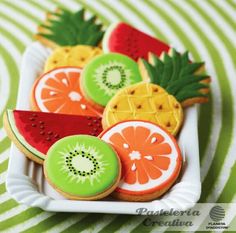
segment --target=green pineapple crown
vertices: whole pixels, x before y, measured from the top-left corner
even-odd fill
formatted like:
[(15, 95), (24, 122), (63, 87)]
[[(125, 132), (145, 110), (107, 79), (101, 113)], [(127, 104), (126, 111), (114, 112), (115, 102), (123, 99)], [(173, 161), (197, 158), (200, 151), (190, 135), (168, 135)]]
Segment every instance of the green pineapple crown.
[(97, 46), (101, 40), (105, 32), (102, 29), (102, 24), (95, 24), (96, 16), (93, 16), (86, 20), (84, 15), (86, 10), (82, 9), (73, 13), (67, 10), (60, 9), (60, 11), (51, 13), (52, 17), (49, 18), (46, 24), (42, 24), (41, 27), (49, 32), (47, 33), (39, 33), (37, 34), (61, 46), (74, 46), (80, 44), (84, 45)]
[[(188, 51), (182, 54), (179, 53), (174, 49), (171, 50), (171, 55), (164, 53), (162, 55), (162, 59), (151, 53), (149, 55), (149, 61), (143, 60), (145, 59), (140, 59), (141, 64), (149, 78), (151, 83), (157, 84), (162, 87), (170, 94), (174, 96), (180, 103), (188, 99), (194, 98), (198, 97), (207, 99), (207, 95), (206, 93), (209, 88), (209, 84), (204, 83), (209, 81), (209, 76), (200, 71), (204, 66), (203, 62), (195, 63), (197, 62), (190, 62)], [(206, 90), (203, 92), (202, 90)]]

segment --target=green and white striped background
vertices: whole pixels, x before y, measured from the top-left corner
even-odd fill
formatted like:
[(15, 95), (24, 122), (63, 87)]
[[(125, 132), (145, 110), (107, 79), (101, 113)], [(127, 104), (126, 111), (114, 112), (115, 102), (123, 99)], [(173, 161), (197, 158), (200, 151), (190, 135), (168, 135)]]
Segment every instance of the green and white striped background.
[[(98, 1), (66, 0), (0, 0), (0, 109), (1, 119), (5, 108), (15, 108), (19, 78), (19, 71), (22, 54), (27, 46), (33, 41), (32, 36), (36, 31), (36, 27), (44, 18), (46, 11), (55, 9), (55, 7), (62, 6), (74, 10), (84, 5), (90, 12), (96, 13), (105, 24), (118, 20), (126, 21), (172, 45), (181, 51), (188, 49), (195, 60), (205, 60), (208, 71), (212, 78), (211, 102), (200, 107), (199, 130), (202, 191), (200, 202), (236, 202), (236, 187), (235, 183), (236, 171), (236, 145), (235, 141), (236, 129), (235, 125), (236, 107), (236, 8), (236, 0), (230, 0), (130, 0), (110, 1), (102, 0)], [(0, 231), (5, 232), (62, 232), (146, 232), (141, 223), (144, 218), (139, 216), (91, 214), (53, 213), (45, 212), (38, 208), (30, 208), (17, 203), (7, 194), (5, 186), (5, 180), (8, 163), (10, 142), (3, 129), (2, 119), (0, 125)], [(236, 221), (236, 215), (231, 212), (232, 221)], [(152, 228), (152, 232), (157, 232), (159, 228)]]

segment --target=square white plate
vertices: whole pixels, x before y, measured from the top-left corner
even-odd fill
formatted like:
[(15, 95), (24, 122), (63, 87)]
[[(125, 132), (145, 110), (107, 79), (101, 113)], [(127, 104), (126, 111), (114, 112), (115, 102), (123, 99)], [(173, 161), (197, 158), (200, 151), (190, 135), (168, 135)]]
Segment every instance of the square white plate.
[[(137, 208), (146, 208), (150, 211), (170, 210), (172, 208), (175, 210), (185, 210), (194, 206), (200, 197), (201, 189), (200, 177), (199, 154), (198, 143), (197, 120), (197, 106), (189, 107), (185, 112), (185, 121), (178, 140), (185, 162), (180, 176), (175, 185), (163, 196), (159, 199), (149, 202), (126, 202), (120, 201), (110, 198), (98, 201), (79, 201), (67, 200), (55, 191), (46, 181), (43, 174), (41, 166), (29, 160), (12, 144), (10, 153), (9, 166), (6, 181), (6, 186), (8, 191), (13, 198), (20, 203), (30, 206), (39, 207), (47, 211), (68, 212), (88, 212), (122, 214), (137, 214)], [(30, 91), (35, 79), (42, 73), (43, 67), (46, 59), (49, 55), (52, 52), (37, 41), (27, 48), (23, 56), (20, 77), (20, 81), (17, 106), (17, 109), (26, 110), (30, 109), (29, 100)]]

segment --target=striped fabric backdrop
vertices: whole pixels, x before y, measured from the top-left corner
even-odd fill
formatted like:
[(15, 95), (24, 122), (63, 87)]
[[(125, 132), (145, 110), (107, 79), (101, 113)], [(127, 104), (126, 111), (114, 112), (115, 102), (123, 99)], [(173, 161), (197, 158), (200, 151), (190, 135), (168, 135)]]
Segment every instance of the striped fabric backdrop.
[[(45, 12), (61, 6), (74, 10), (82, 6), (92, 13), (96, 13), (106, 26), (111, 22), (119, 20), (125, 21), (157, 37), (175, 47), (180, 51), (189, 50), (193, 59), (197, 61), (204, 60), (208, 71), (212, 78), (211, 102), (201, 106), (199, 118), (200, 157), (201, 165), (202, 194), (199, 202), (236, 202), (236, 187), (235, 183), (236, 173), (236, 143), (235, 139), (236, 131), (235, 123), (236, 107), (236, 0), (126, 0), (101, 0), (97, 1), (67, 0), (0, 0), (0, 110), (1, 118), (5, 109), (15, 107), (19, 80), (19, 73), (21, 57), (25, 49), (33, 40), (33, 35), (36, 31), (37, 25), (45, 18)], [(0, 232), (7, 232), (82, 232), (148, 232), (142, 225), (143, 217), (138, 216), (95, 214), (53, 213), (43, 211), (38, 208), (32, 208), (18, 204), (7, 194), (5, 186), (5, 180), (8, 163), (10, 140), (6, 137), (1, 120), (0, 125)], [(232, 221), (236, 221), (235, 209), (232, 213)], [(151, 228), (152, 232), (157, 232), (159, 228)]]

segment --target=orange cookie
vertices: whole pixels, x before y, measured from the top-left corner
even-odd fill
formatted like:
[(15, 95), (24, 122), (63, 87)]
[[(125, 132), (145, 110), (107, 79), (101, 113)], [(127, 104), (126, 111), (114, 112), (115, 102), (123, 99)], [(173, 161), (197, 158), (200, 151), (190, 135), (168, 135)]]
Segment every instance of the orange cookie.
[(77, 67), (60, 67), (42, 75), (41, 77), (36, 80), (32, 89), (31, 96), (31, 103), (32, 109), (38, 111), (59, 113), (79, 115), (96, 116), (101, 116), (102, 112), (97, 110), (91, 105), (87, 101), (82, 94), (80, 87), (80, 79), (81, 69)]
[(100, 136), (100, 138), (113, 146), (117, 152), (121, 160), (122, 166), (122, 178), (114, 194), (114, 196), (120, 199), (130, 201), (147, 201), (155, 199), (163, 194), (171, 187), (178, 177), (182, 163), (182, 158), (180, 150), (174, 137), (172, 136), (166, 131), (157, 125), (146, 121), (132, 120), (134, 121), (124, 121), (112, 126), (103, 132)]

